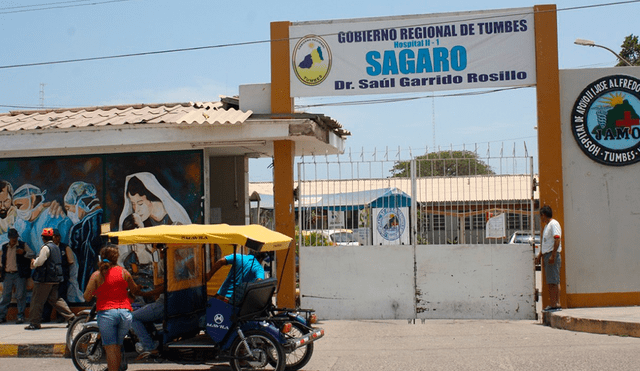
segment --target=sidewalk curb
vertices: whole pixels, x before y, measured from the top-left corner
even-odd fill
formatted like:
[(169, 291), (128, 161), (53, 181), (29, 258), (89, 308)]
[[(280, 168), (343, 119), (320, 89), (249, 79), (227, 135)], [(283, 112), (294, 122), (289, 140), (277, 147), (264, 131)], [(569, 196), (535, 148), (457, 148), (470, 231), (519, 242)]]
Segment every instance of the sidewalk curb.
[(563, 312), (553, 312), (551, 313), (543, 312), (543, 324), (558, 329), (599, 334), (634, 337), (640, 337), (640, 323), (612, 321), (613, 320), (605, 320), (573, 317), (561, 314)]
[(64, 357), (66, 349), (66, 344), (62, 343), (63, 344), (25, 344), (21, 345), (9, 344), (0, 344), (0, 358), (6, 357), (29, 358), (61, 357)]

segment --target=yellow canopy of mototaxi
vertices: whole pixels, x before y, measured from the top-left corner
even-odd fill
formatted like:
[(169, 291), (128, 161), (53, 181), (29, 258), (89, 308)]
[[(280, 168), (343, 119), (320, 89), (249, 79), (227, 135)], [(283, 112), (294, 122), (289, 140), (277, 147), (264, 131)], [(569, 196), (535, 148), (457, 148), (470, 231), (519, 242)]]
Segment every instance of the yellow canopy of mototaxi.
[(223, 244), (242, 245), (257, 251), (264, 252), (288, 249), (292, 239), (284, 234), (270, 230), (260, 225), (239, 225), (217, 224), (206, 225), (198, 224), (188, 225), (162, 225), (123, 231), (106, 233), (111, 243), (119, 245), (160, 243), (169, 244)]

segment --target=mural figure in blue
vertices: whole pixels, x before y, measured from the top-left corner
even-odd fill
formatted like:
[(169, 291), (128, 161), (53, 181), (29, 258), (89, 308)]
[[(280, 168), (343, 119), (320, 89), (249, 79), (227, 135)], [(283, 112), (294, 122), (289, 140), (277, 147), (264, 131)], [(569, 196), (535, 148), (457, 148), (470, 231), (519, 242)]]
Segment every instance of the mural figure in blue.
[(51, 228), (58, 229), (61, 235), (61, 242), (69, 243), (68, 235), (72, 222), (65, 214), (57, 201), (45, 202), (45, 197), (46, 191), (43, 191), (38, 187), (31, 184), (24, 184), (14, 191), (13, 203), (16, 208), (17, 215), (13, 226), (19, 233), (22, 238), (28, 245), (32, 247), (36, 255), (39, 254), (41, 246), (43, 245), (41, 235), (43, 228)]
[[(92, 184), (81, 181), (76, 181), (70, 185), (68, 190), (64, 197), (64, 206), (67, 213), (67, 217), (74, 223), (69, 232), (69, 245), (78, 259), (80, 265), (76, 267), (77, 273), (77, 280), (76, 285), (84, 288), (89, 281), (90, 276), (94, 272), (99, 252), (102, 242), (100, 237), (103, 220), (103, 210), (97, 197), (96, 187)], [(81, 295), (78, 301), (83, 301)], [(73, 277), (73, 266), (71, 274)]]

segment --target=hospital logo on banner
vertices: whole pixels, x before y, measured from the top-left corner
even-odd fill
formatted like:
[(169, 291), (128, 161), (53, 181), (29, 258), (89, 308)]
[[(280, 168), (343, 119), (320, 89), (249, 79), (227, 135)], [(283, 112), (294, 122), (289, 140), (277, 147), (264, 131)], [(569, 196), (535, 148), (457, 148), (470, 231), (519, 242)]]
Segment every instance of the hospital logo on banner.
[(293, 50), (292, 57), (293, 69), (298, 80), (302, 83), (308, 86), (316, 86), (322, 83), (327, 77), (331, 69), (332, 61), (331, 51), (327, 43), (323, 38), (313, 35), (309, 35), (300, 39)]
[(405, 217), (402, 211), (398, 208), (382, 208), (377, 216), (377, 231), (382, 238), (389, 241), (394, 241), (400, 239), (406, 225)]

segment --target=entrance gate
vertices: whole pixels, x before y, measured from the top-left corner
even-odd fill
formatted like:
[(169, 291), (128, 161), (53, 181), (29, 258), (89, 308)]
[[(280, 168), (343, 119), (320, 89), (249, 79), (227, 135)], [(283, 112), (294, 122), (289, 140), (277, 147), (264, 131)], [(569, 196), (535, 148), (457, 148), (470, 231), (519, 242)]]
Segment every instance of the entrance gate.
[(297, 217), (300, 275), (301, 306), (316, 308), (323, 319), (424, 319), (428, 318), (491, 319), (535, 319), (535, 276), (532, 247), (528, 243), (510, 244), (508, 239), (515, 233), (538, 233), (539, 223), (535, 217), (538, 206), (532, 156), (516, 156), (515, 146), (512, 154), (492, 157), (489, 148), (485, 157), (478, 156), (478, 151), (439, 151), (425, 156), (409, 156), (403, 161), (401, 151), (340, 156), (333, 159), (322, 157), (303, 158), (298, 165), (298, 184)]

